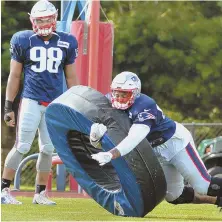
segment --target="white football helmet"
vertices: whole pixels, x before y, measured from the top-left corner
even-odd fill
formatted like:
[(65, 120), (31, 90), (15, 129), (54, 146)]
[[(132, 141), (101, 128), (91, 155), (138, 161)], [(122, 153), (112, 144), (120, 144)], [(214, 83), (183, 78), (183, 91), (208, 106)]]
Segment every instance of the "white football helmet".
[(42, 36), (47, 36), (51, 34), (52, 32), (56, 30), (56, 25), (58, 13), (57, 11), (58, 11), (53, 4), (46, 0), (39, 0), (32, 8), (31, 13), (27, 13), (30, 15), (30, 20), (32, 24), (33, 31), (39, 35)]
[[(128, 108), (134, 103), (135, 99), (139, 97), (141, 92), (141, 82), (138, 76), (134, 73), (128, 71), (124, 71), (117, 75), (113, 80), (111, 85), (111, 89), (112, 93), (111, 94), (111, 98), (112, 106), (118, 109), (120, 109), (124, 110)], [(121, 96), (121, 92), (123, 95), (125, 96)]]

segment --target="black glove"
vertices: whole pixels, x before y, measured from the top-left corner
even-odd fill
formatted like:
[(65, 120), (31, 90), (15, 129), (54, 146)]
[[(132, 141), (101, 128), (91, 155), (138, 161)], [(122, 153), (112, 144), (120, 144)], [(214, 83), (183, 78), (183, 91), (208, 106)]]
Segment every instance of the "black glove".
[(13, 102), (8, 100), (5, 101), (4, 114), (4, 120), (5, 122), (9, 122), (11, 119), (7, 114), (11, 112), (13, 112), (12, 107)]

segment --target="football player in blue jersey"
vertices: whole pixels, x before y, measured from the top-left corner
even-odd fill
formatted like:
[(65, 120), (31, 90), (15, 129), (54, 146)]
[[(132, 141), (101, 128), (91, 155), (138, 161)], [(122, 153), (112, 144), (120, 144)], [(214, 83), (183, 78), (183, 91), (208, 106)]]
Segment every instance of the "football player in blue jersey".
[(78, 48), (77, 40), (73, 35), (63, 32), (56, 32), (56, 25), (58, 13), (54, 5), (46, 0), (41, 0), (34, 5), (29, 15), (33, 30), (20, 31), (14, 34), (10, 42), (11, 46), (10, 50), (11, 56), (10, 71), (6, 91), (6, 98), (4, 112), (4, 120), (9, 127), (15, 127), (15, 116), (12, 108), (13, 102), (18, 92), (22, 73), (24, 73), (24, 83), (18, 115), (18, 119), (15, 145), (6, 157), (1, 186), (2, 194), (2, 202), (6, 204), (22, 204), (11, 195), (9, 187), (14, 177), (15, 172), (19, 165), (22, 159), (24, 154), (28, 153), (32, 145), (37, 129), (39, 135), (38, 139), (39, 143), (39, 155), (36, 166), (37, 171), (36, 182), (36, 189), (33, 201), (34, 204), (53, 205), (56, 203), (49, 200), (45, 192), (48, 176), (51, 169), (52, 159), (52, 155), (54, 148), (47, 131), (45, 120), (45, 111), (48, 104), (63, 93), (63, 71), (65, 75), (67, 88), (78, 84), (75, 68), (75, 60), (77, 56)]
[[(101, 152), (92, 155), (92, 159), (98, 161), (101, 166), (111, 161), (111, 160), (127, 154), (131, 151), (145, 138), (150, 142), (164, 172), (167, 184), (166, 200), (170, 203), (174, 204), (191, 203), (208, 203), (222, 206), (222, 178), (211, 177), (208, 173), (203, 163), (196, 150), (194, 142), (191, 133), (181, 124), (165, 116), (162, 110), (152, 98), (146, 95), (141, 93), (141, 81), (135, 73), (125, 71), (119, 74), (113, 79), (111, 86), (111, 92), (107, 96), (114, 108), (122, 110), (128, 114), (132, 124), (127, 136), (115, 147), (108, 152)], [(107, 130), (106, 126), (102, 124), (94, 123), (91, 128), (90, 137), (91, 144), (95, 147), (100, 146), (100, 140)], [(184, 179), (191, 185), (184, 186)]]

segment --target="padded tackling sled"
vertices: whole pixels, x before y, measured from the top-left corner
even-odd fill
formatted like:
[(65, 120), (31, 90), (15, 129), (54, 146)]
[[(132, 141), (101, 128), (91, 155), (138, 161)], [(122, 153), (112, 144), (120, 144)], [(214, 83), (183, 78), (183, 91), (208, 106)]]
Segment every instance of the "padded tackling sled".
[(126, 216), (143, 217), (162, 201), (165, 196), (166, 190), (166, 181), (162, 169), (147, 140), (145, 139), (131, 152), (123, 157), (118, 158), (100, 168), (98, 162), (91, 158), (91, 154), (102, 151), (91, 146), (89, 139), (90, 129), (93, 122), (103, 123), (108, 129), (102, 140), (102, 149), (106, 151), (110, 150), (122, 140), (127, 134), (131, 124), (127, 114), (123, 111), (117, 110), (112, 108), (108, 100), (104, 95), (93, 89), (85, 86), (74, 86), (51, 103), (46, 110), (46, 121), (50, 137), (58, 154), (68, 170), (77, 181), (82, 188), (99, 204), (108, 211), (116, 215)]

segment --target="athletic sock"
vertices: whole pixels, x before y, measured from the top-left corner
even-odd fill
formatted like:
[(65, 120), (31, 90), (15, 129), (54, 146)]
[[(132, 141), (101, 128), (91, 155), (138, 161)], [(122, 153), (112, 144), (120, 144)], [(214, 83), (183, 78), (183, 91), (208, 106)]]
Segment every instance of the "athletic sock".
[(222, 207), (222, 197), (218, 196), (217, 197), (215, 204), (216, 205), (217, 205), (221, 207)]
[(42, 193), (40, 192), (46, 189), (46, 185), (41, 185), (37, 184), (36, 186), (36, 190), (35, 193)]
[(9, 188), (11, 183), (11, 180), (6, 179), (2, 178), (1, 187), (1, 191), (5, 188)]

